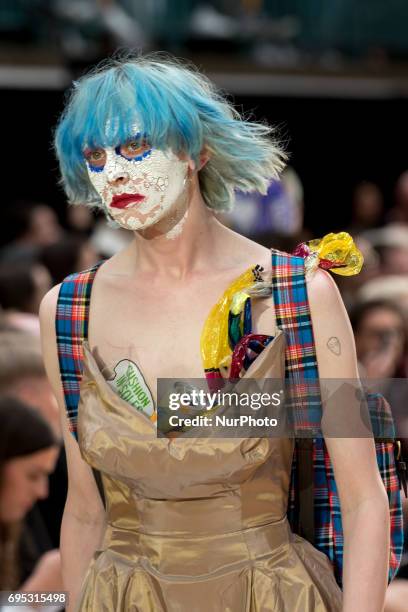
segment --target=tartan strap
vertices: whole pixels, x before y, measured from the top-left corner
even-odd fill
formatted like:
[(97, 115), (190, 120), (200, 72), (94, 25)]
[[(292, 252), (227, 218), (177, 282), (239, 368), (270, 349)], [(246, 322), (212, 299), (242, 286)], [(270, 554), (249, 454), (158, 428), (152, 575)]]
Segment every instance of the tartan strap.
[[(287, 342), (286, 353), (286, 376), (291, 391), (288, 401), (292, 406), (295, 417), (294, 428), (310, 434), (310, 439), (296, 439), (292, 466), (291, 481), (288, 504), (288, 517), (292, 530), (307, 538), (331, 560), (337, 581), (341, 587), (342, 580), (343, 556), (343, 533), (340, 503), (332, 465), (324, 439), (318, 437), (312, 438), (315, 427), (319, 430), (322, 411), (318, 370), (311, 319), (309, 309), (303, 258), (272, 250), (272, 262), (273, 266), (272, 285), (277, 324), (285, 333)], [(404, 461), (401, 470), (402, 483), (397, 470), (398, 463), (394, 454), (395, 443), (394, 439), (395, 433), (391, 409), (382, 395), (367, 393), (366, 398), (375, 441), (378, 468), (389, 499), (391, 534), (389, 580), (395, 575), (401, 559), (403, 544), (403, 526), (400, 487), (405, 484)]]
[(97, 271), (104, 261), (100, 261), (88, 270), (70, 275), (62, 282), (58, 296), (55, 322), (57, 347), (60, 373), (69, 425), (70, 431), (77, 440), (77, 416), (83, 365), (83, 341), (88, 338), (88, 324), (91, 292), (94, 279)]

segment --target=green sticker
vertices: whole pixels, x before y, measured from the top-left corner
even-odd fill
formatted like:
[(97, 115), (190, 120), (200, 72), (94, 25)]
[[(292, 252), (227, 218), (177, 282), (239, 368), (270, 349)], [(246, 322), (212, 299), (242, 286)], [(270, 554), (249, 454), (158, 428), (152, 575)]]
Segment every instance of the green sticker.
[(107, 381), (110, 386), (116, 391), (121, 398), (129, 403), (137, 409), (144, 412), (149, 416), (153, 415), (155, 411), (154, 403), (151, 392), (147, 385), (141, 372), (136, 364), (130, 360), (124, 359), (117, 364), (114, 369), (115, 375), (113, 379)]

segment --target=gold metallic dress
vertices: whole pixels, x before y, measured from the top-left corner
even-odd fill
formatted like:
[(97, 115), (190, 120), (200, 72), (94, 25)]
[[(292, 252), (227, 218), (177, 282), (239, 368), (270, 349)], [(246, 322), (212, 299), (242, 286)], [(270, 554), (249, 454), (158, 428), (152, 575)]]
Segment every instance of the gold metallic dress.
[[(107, 528), (102, 546), (94, 555), (83, 582), (77, 610), (91, 612), (334, 612), (341, 611), (342, 594), (335, 581), (329, 560), (309, 543), (291, 532), (286, 514), (294, 440), (284, 438), (157, 438), (154, 424), (142, 413), (120, 398), (104, 379), (89, 349), (84, 344), (84, 372), (78, 416), (79, 443), (83, 459), (101, 471), (107, 506)], [(284, 334), (278, 334), (246, 372), (251, 377), (284, 377)]]

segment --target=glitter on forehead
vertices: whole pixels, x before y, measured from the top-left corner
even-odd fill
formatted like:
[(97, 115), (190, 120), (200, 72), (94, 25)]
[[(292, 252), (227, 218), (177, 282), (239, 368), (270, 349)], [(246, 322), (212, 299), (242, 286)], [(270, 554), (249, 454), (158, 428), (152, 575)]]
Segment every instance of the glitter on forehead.
[(136, 113), (126, 113), (130, 116), (120, 117), (118, 115), (112, 116), (107, 114), (106, 117), (101, 118), (101, 122), (91, 126), (88, 132), (84, 132), (82, 140), (82, 150), (85, 146), (96, 147), (114, 147), (125, 142), (130, 138), (134, 137), (138, 133), (144, 133), (140, 120), (137, 119)]
[(141, 135), (146, 136), (141, 127), (140, 121), (133, 121), (129, 127), (126, 127), (125, 130), (121, 129), (121, 119), (118, 115), (113, 117), (109, 117), (106, 121), (104, 133), (105, 133), (106, 142), (105, 146), (112, 146), (116, 145), (120, 142), (124, 142), (117, 140), (118, 136), (127, 133), (125, 140), (137, 136)]
[(111, 117), (106, 121), (105, 130), (106, 137), (108, 140), (111, 139), (111, 134), (116, 134), (118, 131), (120, 120), (118, 116), (114, 117)]
[(144, 131), (143, 126), (134, 91), (117, 85), (113, 91), (109, 91), (108, 83), (103, 83), (94, 94), (92, 108), (89, 108), (89, 101), (84, 99), (77, 106), (72, 116), (72, 130), (76, 139), (79, 155), (86, 145), (93, 148), (115, 146), (131, 137), (137, 126), (137, 131)]

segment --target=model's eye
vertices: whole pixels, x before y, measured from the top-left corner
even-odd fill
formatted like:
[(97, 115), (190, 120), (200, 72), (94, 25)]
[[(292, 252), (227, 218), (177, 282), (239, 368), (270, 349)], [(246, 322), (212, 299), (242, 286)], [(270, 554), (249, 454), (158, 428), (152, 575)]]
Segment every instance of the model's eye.
[(135, 137), (130, 139), (118, 147), (118, 153), (128, 159), (135, 160), (135, 159), (139, 160), (146, 156), (150, 152), (151, 148), (145, 137)]
[(87, 149), (84, 153), (85, 158), (91, 167), (101, 169), (99, 168), (103, 168), (106, 162), (106, 152), (101, 148), (97, 148), (93, 149)]

